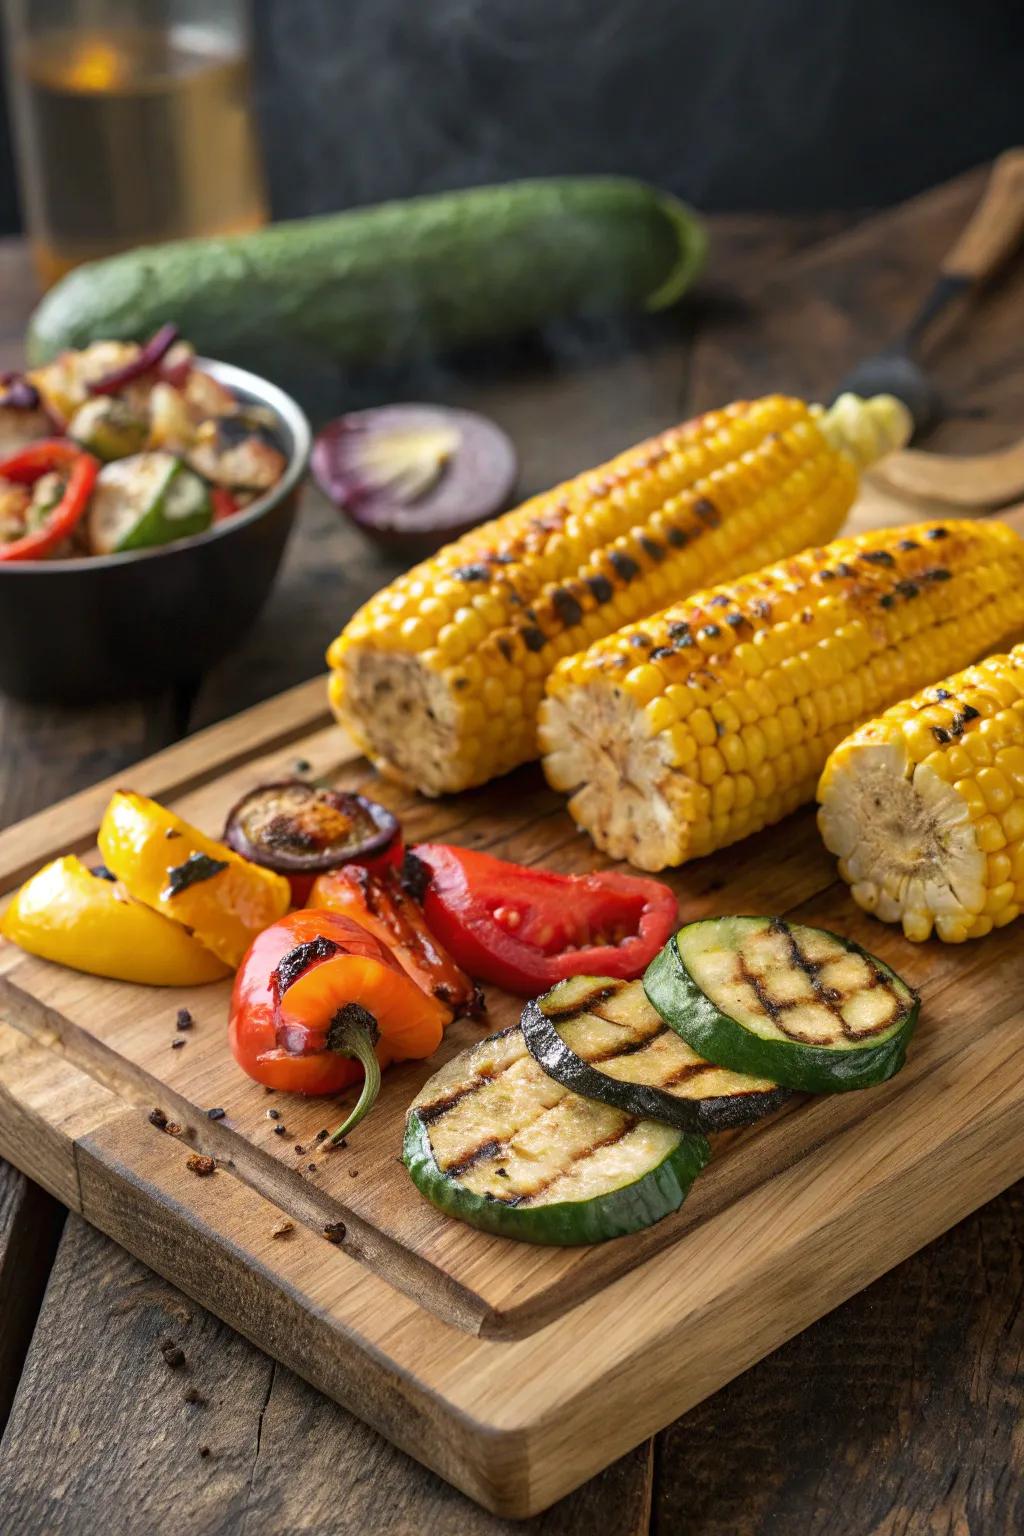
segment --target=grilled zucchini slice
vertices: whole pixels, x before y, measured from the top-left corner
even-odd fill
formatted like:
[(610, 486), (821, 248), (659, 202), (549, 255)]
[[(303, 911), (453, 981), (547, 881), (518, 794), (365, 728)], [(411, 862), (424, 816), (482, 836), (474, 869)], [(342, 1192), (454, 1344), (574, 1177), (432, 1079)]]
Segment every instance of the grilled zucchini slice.
[(417, 1188), (439, 1209), (487, 1232), (531, 1242), (567, 1246), (593, 1243), (640, 1230), (677, 1209), (710, 1154), (706, 1140), (654, 1121), (628, 1115), (609, 1105), (582, 1098), (548, 1076), (532, 1058), (519, 1027), (514, 1027), (482, 1041), (456, 1057), (431, 1078), (409, 1108), (403, 1158)]
[(644, 986), (654, 1007), (696, 1052), (734, 1071), (765, 1074), (788, 1088), (813, 1092), (830, 1092), (867, 1087), (888, 1079), (902, 1067), (919, 1011), (918, 995), (890, 968), (856, 944), (825, 930), (789, 923), (779, 917), (723, 917), (687, 924), (662, 950), (645, 973)]
[(730, 1071), (701, 1058), (660, 1016), (646, 996), (641, 982), (581, 976), (567, 979), (525, 1008), (520, 1025), (528, 1048), (543, 1070), (565, 1087), (631, 1115), (654, 1119), (688, 1132), (715, 1132), (749, 1123), (777, 1109), (791, 1094), (772, 1081)]

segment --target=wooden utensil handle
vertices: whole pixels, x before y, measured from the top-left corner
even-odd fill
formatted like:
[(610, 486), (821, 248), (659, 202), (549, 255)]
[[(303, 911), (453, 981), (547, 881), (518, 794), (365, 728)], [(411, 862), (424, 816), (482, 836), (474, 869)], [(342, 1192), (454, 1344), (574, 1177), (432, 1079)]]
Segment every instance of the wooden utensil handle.
[(974, 282), (989, 276), (1013, 250), (1024, 233), (1024, 148), (1015, 148), (1006, 151), (996, 159), (983, 197), (967, 225), (944, 260), (942, 270), (944, 275)]

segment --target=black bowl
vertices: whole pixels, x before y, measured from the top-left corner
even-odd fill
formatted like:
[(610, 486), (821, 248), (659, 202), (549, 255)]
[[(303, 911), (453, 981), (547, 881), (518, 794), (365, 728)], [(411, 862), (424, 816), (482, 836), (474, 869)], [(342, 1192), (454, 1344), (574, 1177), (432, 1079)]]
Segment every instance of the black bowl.
[(230, 519), (197, 536), (152, 550), (58, 561), (0, 562), (0, 690), (27, 701), (78, 703), (129, 697), (194, 680), (236, 644), (253, 623), (271, 590), (294, 519), (299, 487), (307, 468), (311, 444), (310, 425), (297, 403), (275, 386), (233, 365), (198, 359), (202, 367), (243, 401), (269, 408), (276, 418), (278, 437), (290, 460), (284, 476), (270, 492)]

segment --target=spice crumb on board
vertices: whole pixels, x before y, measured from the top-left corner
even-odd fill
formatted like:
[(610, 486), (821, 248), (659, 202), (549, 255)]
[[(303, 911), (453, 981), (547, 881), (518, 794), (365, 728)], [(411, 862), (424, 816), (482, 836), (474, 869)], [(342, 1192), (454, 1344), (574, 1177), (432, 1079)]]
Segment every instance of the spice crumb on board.
[(349, 1169), (348, 1172), (350, 1178), (354, 1178), (358, 1176), (359, 1170), (357, 1169)]
[(329, 1132), (326, 1128), (319, 1130), (314, 1139), (314, 1145), (318, 1145), (328, 1138)]
[(196, 1153), (189, 1156), (186, 1165), (189, 1170), (198, 1177), (208, 1177), (216, 1171), (216, 1162), (211, 1156)]
[(340, 1244), (344, 1239), (346, 1235), (346, 1224), (342, 1221), (336, 1221), (325, 1225), (323, 1229), (323, 1234), (327, 1241), (333, 1244)]
[(176, 1026), (179, 1031), (187, 1031), (193, 1028), (194, 1024), (194, 1019), (190, 1011), (187, 1008), (183, 1007), (177, 1010), (176, 1021)]
[(294, 768), (297, 773), (308, 773), (312, 766), (309, 760), (303, 758), (299, 758), (295, 760)]
[(179, 1137), (184, 1134), (183, 1128), (179, 1123), (175, 1122), (169, 1121), (165, 1128), (167, 1134), (173, 1137)]
[(305, 1155), (307, 1149), (302, 1144), (295, 1144), (294, 1148), (295, 1154), (301, 1156)]
[(317, 1165), (314, 1163), (310, 1163), (308, 1166), (308, 1171), (311, 1173), (315, 1173), (317, 1170)]
[(179, 1369), (185, 1365), (186, 1359), (184, 1352), (176, 1342), (169, 1338), (164, 1338), (159, 1345), (160, 1352), (167, 1366), (174, 1370)]
[(277, 1223), (271, 1230), (270, 1236), (274, 1239), (283, 1239), (293, 1234), (295, 1230), (295, 1224), (291, 1221), (286, 1219)]
[(208, 1119), (215, 1121), (223, 1120), (226, 1116), (226, 1110), (220, 1107), (208, 1109), (207, 1114)]
[(184, 1402), (187, 1404), (203, 1407), (208, 1406), (208, 1399), (196, 1387), (189, 1387), (184, 1394)]
[(206, 1459), (211, 1455), (211, 1450), (209, 1446), (204, 1444), (198, 1447), (198, 1453), (201, 1458)]
[(171, 1045), (171, 1050), (178, 1050), (183, 1049), (187, 1042), (183, 1039), (179, 1037), (172, 1040)]
[(281, 1111), (276, 1108), (269, 1108), (266, 1112), (266, 1118), (273, 1120), (279, 1120), (281, 1117)]
[(149, 1112), (148, 1119), (150, 1124), (162, 1131), (166, 1131), (169, 1123), (166, 1115), (158, 1106)]
[(289, 1134), (287, 1128), (284, 1124), (274, 1125), (274, 1134), (280, 1136), (286, 1136)]

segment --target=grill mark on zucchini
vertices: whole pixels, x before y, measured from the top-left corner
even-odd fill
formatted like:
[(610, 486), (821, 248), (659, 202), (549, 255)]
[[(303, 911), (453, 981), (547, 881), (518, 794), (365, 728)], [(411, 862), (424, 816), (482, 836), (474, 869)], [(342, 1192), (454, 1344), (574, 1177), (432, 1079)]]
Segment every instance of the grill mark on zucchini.
[[(817, 1001), (834, 1016), (843, 1036), (852, 1041), (866, 1039), (890, 1029), (897, 1014), (902, 1011), (900, 1000), (888, 979), (868, 961), (869, 981), (855, 991), (870, 991), (882, 986), (887, 993), (893, 1005), (888, 1017), (870, 1026), (855, 1030), (840, 1011), (848, 995), (837, 989), (823, 985), (820, 974), (823, 967), (842, 957), (838, 955), (819, 961), (811, 960), (803, 951), (795, 934), (785, 920), (775, 917), (768, 923), (769, 930), (779, 935), (786, 943), (791, 964), (806, 976)], [(759, 973), (751, 971), (742, 952), (737, 952), (736, 959), (740, 979), (751, 988), (766, 1015), (786, 1038), (797, 1043), (827, 1046), (832, 1037), (826, 1034), (813, 1035), (788, 1029), (784, 1016), (787, 1011), (803, 1005), (803, 999), (777, 1000), (766, 989), (765, 980)]]
[[(515, 1062), (508, 1062), (497, 1070), (479, 1070), (473, 1081), (431, 1104), (418, 1107), (417, 1112), (425, 1124), (429, 1124), (441, 1118), (465, 1099), (476, 1093), (489, 1084), (497, 1080), (511, 1069)], [(512, 1031), (502, 1031), (503, 1035)]]
[[(638, 1122), (636, 1118), (628, 1118), (623, 1125), (601, 1140), (589, 1143), (585, 1149), (560, 1164), (558, 1169), (530, 1190), (506, 1198), (487, 1191), (485, 1198), (507, 1205), (523, 1205), (538, 1200), (549, 1187), (600, 1151), (619, 1142), (636, 1129)], [(544, 1106), (538, 1115), (523, 1121), (516, 1128), (515, 1137), (503, 1140), (488, 1138), (461, 1156), (457, 1162), (448, 1164), (439, 1162), (439, 1166), (446, 1177), (457, 1179), (479, 1163), (496, 1157), (512, 1148), (516, 1136), (552, 1111), (550, 1106)], [(417, 1110), (418, 1117), (426, 1123), (422, 1110)]]
[[(598, 1012), (598, 1006), (621, 991), (625, 983), (617, 980), (611, 980), (586, 995), (582, 1001), (575, 1001), (560, 1008), (555, 1008), (548, 1013), (549, 1018), (567, 1021), (585, 1012)], [(617, 1022), (606, 1015), (600, 1014), (610, 1022)]]

